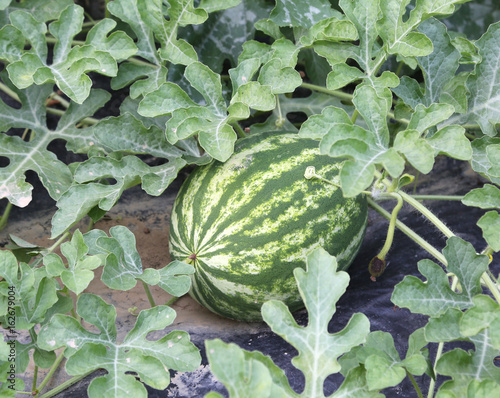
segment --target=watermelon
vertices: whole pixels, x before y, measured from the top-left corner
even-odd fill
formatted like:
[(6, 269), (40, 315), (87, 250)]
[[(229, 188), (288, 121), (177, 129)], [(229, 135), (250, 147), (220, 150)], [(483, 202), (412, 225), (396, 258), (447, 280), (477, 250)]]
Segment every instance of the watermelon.
[(339, 185), (340, 162), (319, 153), (318, 143), (312, 140), (298, 137), (296, 133), (258, 133), (237, 141), (234, 154), (224, 163), (218, 161), (196, 168), (181, 186), (171, 212), (169, 246), (172, 259), (193, 264), (196, 270), (192, 277), (191, 296), (202, 305), (220, 315), (237, 320), (254, 321), (261, 319), (260, 308), (264, 302), (273, 299), (281, 300), (293, 311), (303, 307), (292, 271), (297, 267), (305, 268), (305, 259), (308, 253), (318, 247), (322, 247), (337, 258), (339, 270), (347, 268), (357, 254), (365, 233), (367, 218), (366, 197), (344, 198), (339, 187), (314, 178), (306, 179), (304, 175), (307, 166), (314, 166), (319, 175)]

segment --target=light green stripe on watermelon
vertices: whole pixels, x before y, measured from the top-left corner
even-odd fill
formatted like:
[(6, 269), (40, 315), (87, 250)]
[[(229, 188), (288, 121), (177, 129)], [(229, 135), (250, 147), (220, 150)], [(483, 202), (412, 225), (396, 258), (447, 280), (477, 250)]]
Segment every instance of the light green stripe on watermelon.
[(295, 267), (305, 267), (305, 256), (319, 245), (337, 257), (340, 270), (348, 267), (359, 249), (365, 232), (367, 213), (365, 197), (344, 198), (340, 189), (315, 179), (308, 180), (303, 177), (307, 166), (314, 166), (320, 175), (338, 184), (341, 164), (329, 157), (320, 155), (315, 141), (300, 138), (294, 133), (263, 133), (237, 141), (234, 155), (225, 163), (217, 162), (197, 168), (181, 187), (171, 214), (170, 247), (172, 259), (189, 262), (194, 257), (195, 271), (191, 295), (199, 302), (211, 310), (224, 316), (245, 320), (259, 320), (261, 304), (270, 299), (281, 299), (294, 310), (302, 304), (292, 275)]

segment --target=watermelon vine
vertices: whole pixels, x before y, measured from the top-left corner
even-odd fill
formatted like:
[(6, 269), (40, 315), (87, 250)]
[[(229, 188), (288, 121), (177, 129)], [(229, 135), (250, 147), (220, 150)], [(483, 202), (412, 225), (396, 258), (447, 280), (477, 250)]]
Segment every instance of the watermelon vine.
[[(9, 233), (9, 215), (31, 205), (42, 188), (54, 200), (50, 247), (41, 247), (14, 236), (0, 252), (0, 322), (5, 340), (0, 341), (0, 395), (14, 397), (16, 393), (49, 398), (100, 368), (107, 373), (94, 378), (87, 390), (89, 397), (147, 396), (147, 387), (165, 390), (171, 383), (169, 370), (188, 372), (198, 369), (203, 358), (187, 332), (170, 329), (176, 315), (172, 304), (189, 291), (199, 302), (224, 316), (263, 321), (299, 352), (291, 363), (304, 375), (303, 392), (293, 388), (286, 374), (266, 355), (215, 339), (205, 343), (211, 370), (233, 396), (286, 397), (323, 397), (325, 379), (340, 372), (343, 380), (329, 396), (377, 397), (408, 379), (418, 397), (500, 397), (500, 373), (497, 363), (500, 352), (500, 294), (497, 276), (500, 239), (500, 6), (493, 0), (104, 0), (99, 2), (64, 0), (0, 0), (0, 171), (1, 229)], [(393, 289), (392, 304), (425, 317), (427, 323), (410, 334), (404, 359), (389, 332), (371, 331), (368, 316), (356, 312), (340, 332), (329, 332), (336, 319), (336, 306), (350, 281), (345, 269), (360, 246), (366, 220), (366, 204), (389, 221), (386, 239), (366, 262), (367, 283), (381, 281), (390, 259), (395, 231), (400, 230), (434, 259), (420, 259), (416, 265), (423, 279), (407, 275)], [(171, 216), (171, 262), (158, 269), (143, 267), (132, 231), (118, 226), (106, 232), (94, 227), (120, 200), (123, 193), (138, 184), (149, 195), (158, 197), (188, 171), (198, 186), (182, 188)], [(286, 195), (294, 193), (316, 209), (316, 196), (323, 191), (336, 197), (325, 211), (347, 215), (344, 224), (355, 228), (337, 235), (342, 220), (318, 216), (308, 224), (303, 204), (296, 211), (295, 238), (322, 229), (321, 245), (304, 238), (297, 252), (287, 252), (275, 242), (294, 240), (264, 216), (293, 219)], [(84, 292), (101, 268), (101, 281), (111, 290), (130, 290), (140, 281), (150, 307), (139, 312), (130, 331), (118, 339), (115, 308), (99, 296)], [(480, 185), (462, 196), (418, 195), (420, 176), (439, 172), (435, 164), (444, 157), (466, 165)], [(460, 237), (469, 226), (458, 225), (453, 232), (423, 201), (451, 200), (484, 210), (477, 223), (485, 242), (478, 248)], [(258, 186), (265, 202), (253, 208), (243, 200), (222, 202), (227, 191), (250, 200), (254, 182), (268, 181), (264, 173), (285, 163), (280, 155), (293, 146), (296, 160), (288, 190), (274, 184)], [(447, 240), (442, 251), (404, 223), (399, 213), (406, 206)], [(239, 268), (217, 285), (206, 254), (210, 251), (225, 261), (232, 256)], [(224, 237), (244, 225), (253, 231), (247, 255)], [(285, 263), (269, 259), (272, 271), (251, 278), (273, 250), (291, 261), (284, 277), (275, 273)], [(44, 390), (60, 366), (72, 379), (50, 391)], [(227, 186), (206, 184), (202, 177), (217, 169), (227, 178)], [(165, 305), (158, 305), (149, 287), (156, 286), (173, 297)], [(290, 312), (304, 305), (308, 316), (307, 326), (299, 325)], [(240, 217), (231, 224), (208, 214), (210, 210)], [(55, 142), (69, 155), (65, 162), (51, 151)], [(36, 371), (28, 383), (20, 379), (30, 365)], [(469, 343), (470, 351), (448, 344), (457, 341)], [(33, 186), (30, 174), (35, 172), (43, 188)], [(426, 373), (432, 381), (423, 387), (419, 377)], [(202, 285), (214, 287), (209, 293), (196, 290)], [(14, 332), (23, 332), (27, 338), (22, 344)], [(47, 371), (42, 382), (36, 378), (43, 368)], [(338, 239), (342, 246), (328, 245)], [(241, 174), (249, 184), (236, 179)]]

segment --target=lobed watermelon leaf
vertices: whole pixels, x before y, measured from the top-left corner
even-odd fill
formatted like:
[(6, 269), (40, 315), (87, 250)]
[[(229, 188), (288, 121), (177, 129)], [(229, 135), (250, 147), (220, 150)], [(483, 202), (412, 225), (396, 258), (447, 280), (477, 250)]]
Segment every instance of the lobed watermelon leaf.
[[(8, 35), (0, 35), (0, 37), (18, 49), (16, 56), (12, 53), (6, 56), (0, 54), (0, 58), (8, 61), (7, 71), (12, 82), (20, 89), (27, 88), (33, 84), (42, 85), (46, 83), (56, 83), (61, 91), (78, 104), (83, 103), (90, 93), (92, 82), (87, 73), (91, 71), (108, 76), (115, 76), (117, 71), (117, 61), (133, 55), (136, 51), (133, 41), (122, 32), (115, 33), (113, 38), (106, 38), (106, 34), (116, 25), (112, 21), (104, 20), (92, 29), (84, 45), (72, 45), (73, 38), (81, 31), (83, 19), (83, 8), (73, 4), (62, 11), (57, 21), (51, 23), (49, 27), (50, 33), (55, 37), (56, 41), (50, 64), (48, 62), (48, 48), (45, 36), (47, 29), (45, 22), (38, 21), (29, 12), (18, 10), (9, 14), (12, 25), (3, 27), (13, 34), (13, 43)], [(24, 42), (18, 39), (21, 35), (27, 38), (31, 46), (31, 50), (24, 51)], [(0, 46), (5, 48), (6, 44)]]
[(473, 297), (482, 291), (480, 281), (482, 275), (488, 267), (488, 258), (484, 255), (478, 255), (471, 244), (457, 237), (450, 237), (443, 252), (447, 262), (447, 269), (457, 277), (463, 292), (457, 293), (451, 289), (448, 277), (441, 267), (430, 260), (421, 260), (418, 264), (419, 271), (427, 278), (427, 283), (422, 282), (419, 278), (412, 276), (406, 276), (395, 288), (391, 299), (397, 306), (407, 308), (413, 312), (425, 314), (434, 317), (439, 317), (450, 308), (466, 309), (473, 305)]
[(473, 299), (473, 306), (464, 313), (456, 308), (450, 308), (441, 318), (431, 318), (425, 328), (426, 339), (431, 342), (446, 342), (458, 340), (469, 341), (474, 345), (474, 349), (467, 352), (460, 348), (456, 348), (443, 354), (436, 364), (436, 371), (444, 375), (451, 376), (451, 380), (444, 382), (439, 390), (439, 394), (453, 393), (457, 396), (465, 396), (477, 388), (476, 383), (486, 383), (491, 386), (492, 391), (499, 389), (500, 372), (493, 362), (500, 352), (498, 337), (493, 328), (498, 322), (498, 304), (486, 295), (476, 295)]
[(85, 234), (83, 239), (91, 249), (92, 255), (104, 255), (104, 266), (101, 279), (109, 288), (117, 290), (131, 290), (136, 284), (138, 279), (150, 285), (157, 285), (172, 295), (178, 297), (187, 293), (191, 284), (190, 274), (194, 273), (194, 269), (191, 265), (175, 261), (160, 269), (149, 268), (143, 269), (141, 259), (137, 251), (135, 236), (130, 230), (122, 226), (110, 227), (109, 238), (105, 232), (95, 229)]
[(16, 109), (0, 101), (0, 131), (6, 131), (11, 128), (27, 128), (33, 131), (33, 137), (29, 142), (23, 141), (19, 136), (0, 135), (0, 155), (9, 158), (10, 162), (8, 166), (0, 169), (0, 198), (6, 198), (13, 204), (20, 207), (25, 207), (30, 203), (32, 186), (25, 181), (25, 171), (34, 170), (52, 198), (58, 200), (69, 187), (73, 180), (71, 173), (67, 165), (57, 159), (54, 153), (47, 150), (47, 146), (55, 139), (64, 139), (68, 150), (75, 152), (86, 152), (96, 142), (90, 129), (74, 127), (80, 120), (92, 114), (109, 100), (110, 94), (102, 90), (93, 90), (87, 100), (80, 105), (72, 103), (59, 121), (55, 130), (49, 129), (46, 120), (46, 111), (45, 102), (52, 90), (49, 84), (41, 86), (33, 86), (21, 91), (15, 90), (21, 103), (21, 109)]
[(390, 333), (379, 331), (371, 332), (367, 337), (366, 342), (361, 346), (355, 347), (348, 353), (341, 357), (339, 361), (342, 367), (342, 374), (347, 375), (350, 370), (362, 364), (366, 370), (366, 378), (368, 386), (370, 390), (378, 390), (397, 385), (406, 377), (407, 372), (416, 375), (421, 375), (425, 372), (429, 371), (428, 354), (428, 350), (424, 348), (427, 344), (423, 329), (417, 329), (409, 338), (409, 346), (406, 354), (405, 359), (401, 360), (400, 356), (394, 344), (394, 341)]
[(458, 340), (464, 340), (473, 343), (475, 349), (467, 352), (460, 348), (456, 348), (443, 354), (438, 360), (435, 367), (437, 373), (452, 377), (440, 386), (437, 396), (466, 396), (477, 390), (483, 391), (484, 385), (488, 385), (494, 390), (499, 388), (500, 371), (494, 364), (494, 359), (499, 356), (498, 339), (490, 328), (498, 323), (497, 312), (498, 303), (493, 302), (490, 298), (481, 294), (480, 278), (487, 268), (489, 260), (487, 256), (477, 254), (471, 244), (457, 237), (451, 237), (442, 251), (448, 263), (447, 268), (458, 278), (460, 289), (458, 293), (451, 289), (449, 280), (444, 271), (439, 266), (428, 260), (419, 261), (419, 270), (427, 279), (427, 284), (412, 276), (408, 276), (394, 288), (392, 300), (396, 305), (409, 308), (413, 312), (426, 314), (431, 317), (424, 329), (425, 339), (429, 342), (448, 342)]
[[(11, 252), (2, 250), (0, 253), (0, 275), (3, 279), (0, 283), (0, 316), (4, 317), (7, 313), (8, 306), (7, 305), (7, 286), (13, 286), (15, 293), (15, 329), (29, 329), (38, 323), (42, 323), (45, 319), (46, 314), (58, 300), (56, 283), (52, 278), (48, 277), (44, 269), (37, 268), (33, 269), (28, 265), (24, 263), (18, 263), (15, 257)], [(4, 319), (2, 319), (2, 325), (10, 324)]]
[[(189, 26), (180, 30), (179, 34), (193, 45), (199, 57), (199, 61), (207, 66), (216, 73), (221, 73), (224, 61), (228, 60), (231, 66), (236, 66), (244, 43), (254, 38), (256, 30), (256, 22), (269, 15), (270, 7), (269, 3), (263, 0), (233, 0), (229, 1), (201, 1), (199, 7), (204, 9), (208, 12), (219, 11), (212, 13), (204, 24)], [(212, 10), (216, 4), (217, 10)], [(234, 24), (233, 21), (241, 21)]]
[(60, 256), (54, 253), (50, 253), (43, 257), (43, 261), (48, 275), (52, 277), (60, 277), (66, 287), (78, 295), (85, 290), (94, 278), (94, 274), (92, 271), (101, 265), (101, 259), (96, 256), (88, 256), (89, 247), (84, 243), (83, 235), (77, 229), (73, 234), (70, 242), (66, 242), (61, 245), (61, 252), (68, 261), (68, 267), (65, 266)]
[[(323, 386), (326, 376), (340, 371), (341, 367), (338, 361), (338, 357), (364, 342), (369, 332), (369, 320), (362, 314), (354, 314), (345, 328), (334, 334), (328, 333), (328, 325), (335, 312), (336, 303), (347, 287), (349, 280), (348, 273), (336, 271), (337, 264), (335, 258), (322, 249), (316, 249), (307, 256), (307, 271), (300, 268), (294, 270), (300, 294), (308, 311), (308, 325), (304, 327), (297, 325), (287, 307), (280, 301), (272, 300), (265, 303), (262, 307), (262, 315), (273, 331), (282, 337), (299, 351), (299, 355), (292, 360), (292, 364), (305, 374), (305, 389), (300, 395), (291, 389), (283, 372), (268, 358), (259, 353), (251, 353), (240, 348), (233, 344), (226, 344), (219, 340), (206, 341), (207, 355), (213, 372), (227, 387), (231, 396), (239, 396), (240, 392), (258, 388), (259, 396), (266, 397), (314, 397), (324, 397)], [(357, 396), (370, 397), (381, 396), (376, 392), (370, 392), (367, 384), (365, 371), (361, 367), (356, 367), (348, 373), (344, 382), (332, 397), (347, 396), (355, 391)]]
[(64, 354), (68, 359), (65, 366), (68, 374), (79, 375), (102, 368), (108, 371), (107, 375), (93, 379), (88, 388), (89, 397), (119, 397), (126, 393), (139, 397), (146, 397), (147, 393), (143, 384), (127, 372), (132, 372), (138, 375), (143, 382), (157, 389), (165, 389), (170, 381), (168, 368), (184, 371), (191, 371), (197, 368), (201, 361), (199, 351), (189, 340), (189, 335), (185, 332), (173, 331), (157, 340), (145, 339), (150, 332), (162, 330), (173, 322), (176, 314), (174, 310), (166, 306), (158, 306), (140, 312), (134, 327), (125, 337), (122, 343), (116, 342), (117, 332), (115, 323), (116, 309), (95, 295), (84, 293), (77, 300), (77, 312), (86, 321), (101, 330), (99, 334), (89, 332), (73, 317), (58, 314), (53, 316), (50, 322), (41, 329), (38, 336), (38, 345), (43, 349), (51, 351), (61, 347), (66, 347)]

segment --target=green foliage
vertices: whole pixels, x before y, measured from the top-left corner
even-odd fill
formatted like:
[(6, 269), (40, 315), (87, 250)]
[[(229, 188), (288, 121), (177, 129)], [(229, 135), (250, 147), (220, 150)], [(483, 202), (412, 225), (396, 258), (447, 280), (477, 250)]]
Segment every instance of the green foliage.
[[(218, 340), (206, 341), (207, 353), (212, 371), (227, 387), (231, 396), (248, 396), (240, 394), (244, 391), (250, 392), (259, 391), (261, 397), (323, 397), (323, 385), (327, 376), (340, 371), (338, 357), (352, 348), (364, 342), (369, 330), (369, 320), (362, 314), (358, 313), (353, 315), (344, 329), (334, 334), (327, 333), (328, 324), (336, 309), (336, 304), (348, 285), (349, 277), (345, 271), (336, 272), (337, 260), (322, 249), (318, 249), (308, 254), (306, 271), (300, 268), (294, 270), (300, 294), (304, 302), (309, 315), (308, 325), (304, 328), (297, 325), (287, 307), (281, 301), (267, 301), (262, 308), (262, 317), (273, 331), (282, 337), (299, 351), (299, 355), (292, 360), (295, 367), (302, 371), (305, 377), (305, 388), (301, 394), (297, 394), (291, 389), (283, 372), (268, 358), (259, 353), (248, 352), (232, 344), (226, 344)], [(378, 394), (369, 394), (364, 373), (360, 368), (355, 368), (357, 381), (348, 377), (336, 394), (340, 396), (354, 392), (368, 396), (378, 396)]]
[(119, 397), (125, 390), (137, 397), (147, 397), (146, 388), (132, 376), (124, 373), (129, 372), (137, 373), (143, 382), (157, 389), (165, 389), (169, 383), (168, 368), (186, 371), (197, 369), (201, 360), (198, 350), (190, 341), (187, 332), (172, 332), (158, 340), (146, 340), (147, 334), (155, 330), (162, 330), (173, 322), (176, 315), (174, 310), (166, 306), (157, 306), (148, 310), (141, 311), (134, 327), (127, 335), (121, 344), (116, 342), (117, 329), (115, 324), (116, 312), (114, 307), (107, 304), (97, 296), (85, 293), (80, 296), (77, 303), (77, 312), (84, 320), (98, 328), (101, 333), (97, 334), (85, 330), (75, 318), (65, 315), (54, 315), (49, 323), (41, 329), (38, 338), (38, 345), (43, 349), (52, 350), (65, 346), (65, 355), (68, 359), (65, 370), (71, 375), (79, 375), (102, 367), (108, 371), (107, 375), (93, 380), (89, 386), (88, 392), (90, 397)]
[(190, 275), (195, 271), (191, 265), (175, 261), (160, 269), (148, 268), (143, 270), (141, 260), (136, 248), (136, 242), (134, 234), (124, 226), (116, 226), (109, 229), (110, 238), (103, 231), (95, 229), (86, 234), (84, 238), (91, 245), (93, 255), (104, 255), (104, 265), (101, 279), (109, 288), (117, 290), (131, 290), (139, 279), (150, 286), (157, 285), (174, 296), (181, 296), (187, 293), (190, 287)]
[[(333, 335), (325, 330), (348, 278), (335, 270), (335, 261), (319, 250), (310, 255), (307, 272), (295, 273), (312, 322), (300, 328), (283, 305), (272, 301), (262, 308), (268, 325), (300, 351), (293, 363), (305, 374), (307, 395), (323, 396), (322, 383), (330, 373), (342, 372), (346, 380), (332, 396), (381, 396), (378, 391), (424, 372), (451, 377), (436, 388), (437, 397), (485, 397), (500, 395), (500, 376), (493, 362), (500, 348), (499, 286), (489, 267), (500, 248), (500, 6), (494, 0), (315, 0), (311, 1), (191, 0), (116, 0), (107, 2), (106, 18), (93, 22), (73, 0), (0, 0), (0, 59), (4, 69), (0, 76), (0, 199), (22, 208), (32, 202), (33, 186), (26, 181), (26, 173), (34, 171), (56, 205), (50, 236), (63, 239), (51, 248), (42, 248), (16, 237), (0, 253), (0, 324), (8, 325), (8, 286), (15, 286), (16, 329), (29, 331), (30, 342), (16, 344), (19, 374), (27, 368), (31, 355), (36, 367), (49, 368), (56, 360), (55, 347), (65, 347), (68, 374), (79, 375), (103, 367), (109, 374), (91, 382), (90, 396), (145, 396), (145, 388), (128, 371), (155, 388), (165, 388), (170, 381), (166, 368), (190, 370), (199, 364), (199, 355), (184, 332), (173, 332), (156, 341), (145, 339), (148, 332), (170, 326), (175, 313), (163, 305), (140, 312), (136, 325), (121, 344), (116, 342), (115, 309), (97, 297), (84, 293), (97, 268), (103, 265), (102, 280), (111, 289), (128, 290), (138, 282), (158, 286), (176, 297), (188, 292), (193, 267), (176, 261), (160, 269), (143, 269), (132, 232), (122, 227), (83, 233), (71, 229), (87, 215), (95, 222), (113, 208), (125, 190), (139, 184), (149, 195), (160, 196), (185, 167), (229, 159), (238, 138), (253, 132), (287, 130), (317, 141), (322, 153), (343, 161), (339, 182), (345, 195), (371, 194), (371, 200), (399, 198), (411, 204), (450, 238), (442, 254), (421, 240), (415, 239), (447, 268), (425, 259), (417, 267), (426, 280), (408, 276), (394, 288), (393, 303), (429, 317), (428, 324), (411, 335), (406, 356), (401, 358), (389, 333), (368, 332), (368, 319), (356, 313), (344, 331)], [(425, 174), (434, 170), (436, 156), (447, 156), (467, 163), (487, 183), (464, 196), (461, 203), (485, 210), (477, 221), (485, 242), (484, 254), (456, 236), (401, 189), (414, 180), (412, 170)], [(283, 372), (266, 356), (215, 340), (206, 343), (212, 369), (234, 396), (259, 391), (260, 396), (295, 396)], [(442, 346), (457, 340), (473, 343), (469, 352), (456, 348), (438, 357), (434, 367), (429, 366), (427, 344), (435, 341)], [(0, 341), (0, 395), (14, 396), (4, 382), (6, 344)], [(73, 163), (63, 162), (50, 149), (55, 141), (64, 142)], [(94, 335), (80, 325), (80, 316), (101, 329)], [(61, 256), (52, 251), (73, 232), (71, 239), (61, 245)], [(70, 291), (79, 295), (76, 314)], [(9, 207), (0, 221), (0, 230), (5, 224)], [(108, 90), (97, 88), (104, 81)], [(16, 388), (25, 388), (18, 378)]]

